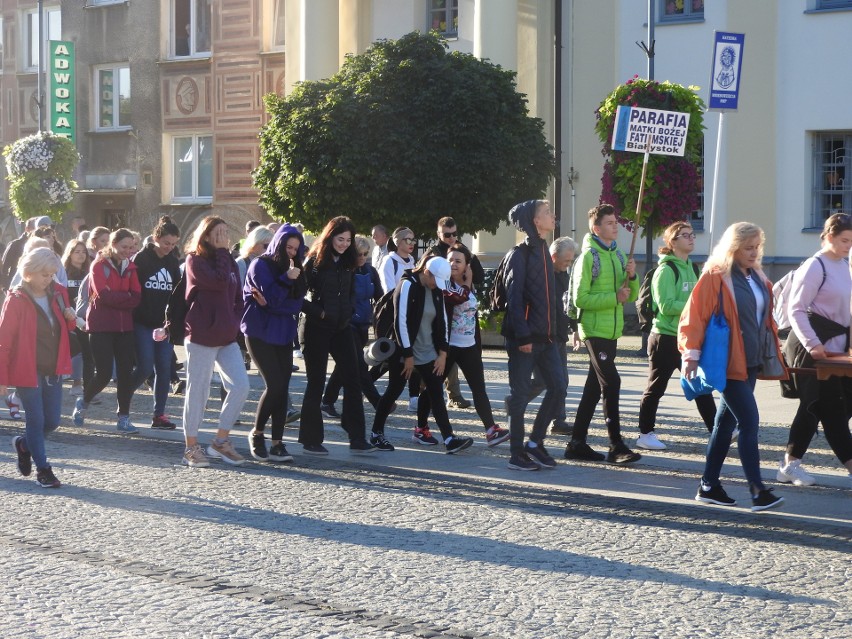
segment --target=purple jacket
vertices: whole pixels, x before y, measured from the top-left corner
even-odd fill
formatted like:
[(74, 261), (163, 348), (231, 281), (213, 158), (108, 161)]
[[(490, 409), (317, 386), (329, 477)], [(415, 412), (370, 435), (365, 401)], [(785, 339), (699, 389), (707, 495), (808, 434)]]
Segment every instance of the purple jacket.
[[(296, 267), (300, 267), (305, 248), (303, 237), (296, 228), (288, 224), (283, 224), (278, 230), (263, 255), (251, 262), (248, 269), (242, 296), (244, 308), (240, 330), (248, 337), (256, 338), (270, 344), (279, 345), (292, 344), (296, 335), (299, 315), (306, 291), (306, 285), (303, 272), (297, 279), (292, 280), (287, 277), (286, 271), (279, 266), (274, 257), (279, 250), (283, 252), (285, 243), (291, 238), (299, 239), (299, 248), (295, 262)], [(266, 306), (260, 306), (252, 295), (252, 288), (259, 290), (267, 302)]]
[(222, 347), (236, 341), (243, 306), (240, 289), (238, 267), (227, 249), (221, 248), (216, 250), (213, 262), (195, 254), (189, 254), (186, 259), (185, 270), (187, 281), (187, 299), (189, 303), (189, 309), (186, 316), (186, 338), (192, 343), (210, 347)]

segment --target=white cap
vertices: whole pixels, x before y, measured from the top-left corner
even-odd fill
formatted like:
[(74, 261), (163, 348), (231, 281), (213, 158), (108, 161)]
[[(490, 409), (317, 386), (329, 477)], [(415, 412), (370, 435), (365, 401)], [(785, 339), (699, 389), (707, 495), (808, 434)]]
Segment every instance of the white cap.
[(448, 289), (448, 281), (451, 276), (451, 268), (449, 263), (445, 258), (439, 257), (432, 257), (426, 264), (425, 268), (432, 274), (436, 281), (437, 287), (442, 291)]

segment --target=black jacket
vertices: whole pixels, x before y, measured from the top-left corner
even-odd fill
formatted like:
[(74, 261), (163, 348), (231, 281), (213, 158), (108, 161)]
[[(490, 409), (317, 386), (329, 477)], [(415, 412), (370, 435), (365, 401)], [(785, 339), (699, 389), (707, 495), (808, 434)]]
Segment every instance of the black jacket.
[(413, 345), (419, 330), (426, 302), (428, 296), (434, 305), (436, 312), (432, 327), (432, 338), (436, 351), (448, 351), (447, 321), (442, 291), (437, 288), (429, 290), (420, 283), (416, 274), (407, 269), (399, 284), (395, 289), (393, 298), (394, 306), (394, 333), (396, 341), (400, 346), (402, 357), (413, 357)]
[(17, 269), (18, 262), (23, 252), (24, 246), (29, 238), (29, 234), (24, 232), (21, 236), (11, 241), (6, 248), (3, 254), (2, 261), (2, 267), (0, 267), (0, 286), (4, 289), (8, 288)]
[(165, 319), (165, 309), (172, 291), (181, 278), (180, 266), (178, 260), (172, 252), (162, 258), (158, 257), (153, 244), (148, 244), (144, 249), (135, 255), (132, 259), (137, 268), (137, 275), (141, 288), (141, 303), (134, 309), (133, 318), (135, 323), (152, 328), (162, 327)]
[[(341, 261), (329, 263), (319, 269), (315, 265), (315, 259), (310, 257), (304, 267), (308, 292), (303, 305), (305, 321), (314, 324), (319, 324), (333, 331), (341, 330), (349, 325), (355, 306), (354, 266), (347, 267), (341, 266)], [(324, 311), (326, 318), (320, 318)]]

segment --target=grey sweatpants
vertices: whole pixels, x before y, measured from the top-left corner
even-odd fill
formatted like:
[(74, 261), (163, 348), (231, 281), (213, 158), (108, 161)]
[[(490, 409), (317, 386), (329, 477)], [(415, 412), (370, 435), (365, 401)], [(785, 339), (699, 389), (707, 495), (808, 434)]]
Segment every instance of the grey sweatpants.
[(224, 347), (208, 347), (186, 341), (186, 385), (183, 415), (183, 424), (185, 435), (191, 437), (197, 437), (210, 393), (210, 385), (215, 365), (219, 373), (227, 395), (222, 407), (219, 422), (219, 429), (229, 431), (238, 417), (247, 398), (250, 389), (248, 376), (242, 354), (236, 341)]

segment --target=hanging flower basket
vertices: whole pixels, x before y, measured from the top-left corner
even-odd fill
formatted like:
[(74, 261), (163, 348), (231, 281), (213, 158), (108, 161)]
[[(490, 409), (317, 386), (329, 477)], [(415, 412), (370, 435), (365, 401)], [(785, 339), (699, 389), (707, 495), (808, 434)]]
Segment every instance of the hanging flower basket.
[(73, 190), (78, 186), (71, 178), (80, 158), (73, 143), (69, 140), (49, 132), (40, 132), (21, 139), (5, 147), (2, 154), (6, 157), (7, 178), (10, 182), (9, 197), (15, 216), (22, 221), (37, 216), (47, 215), (56, 222), (61, 222), (62, 214), (71, 208), (73, 200)]

